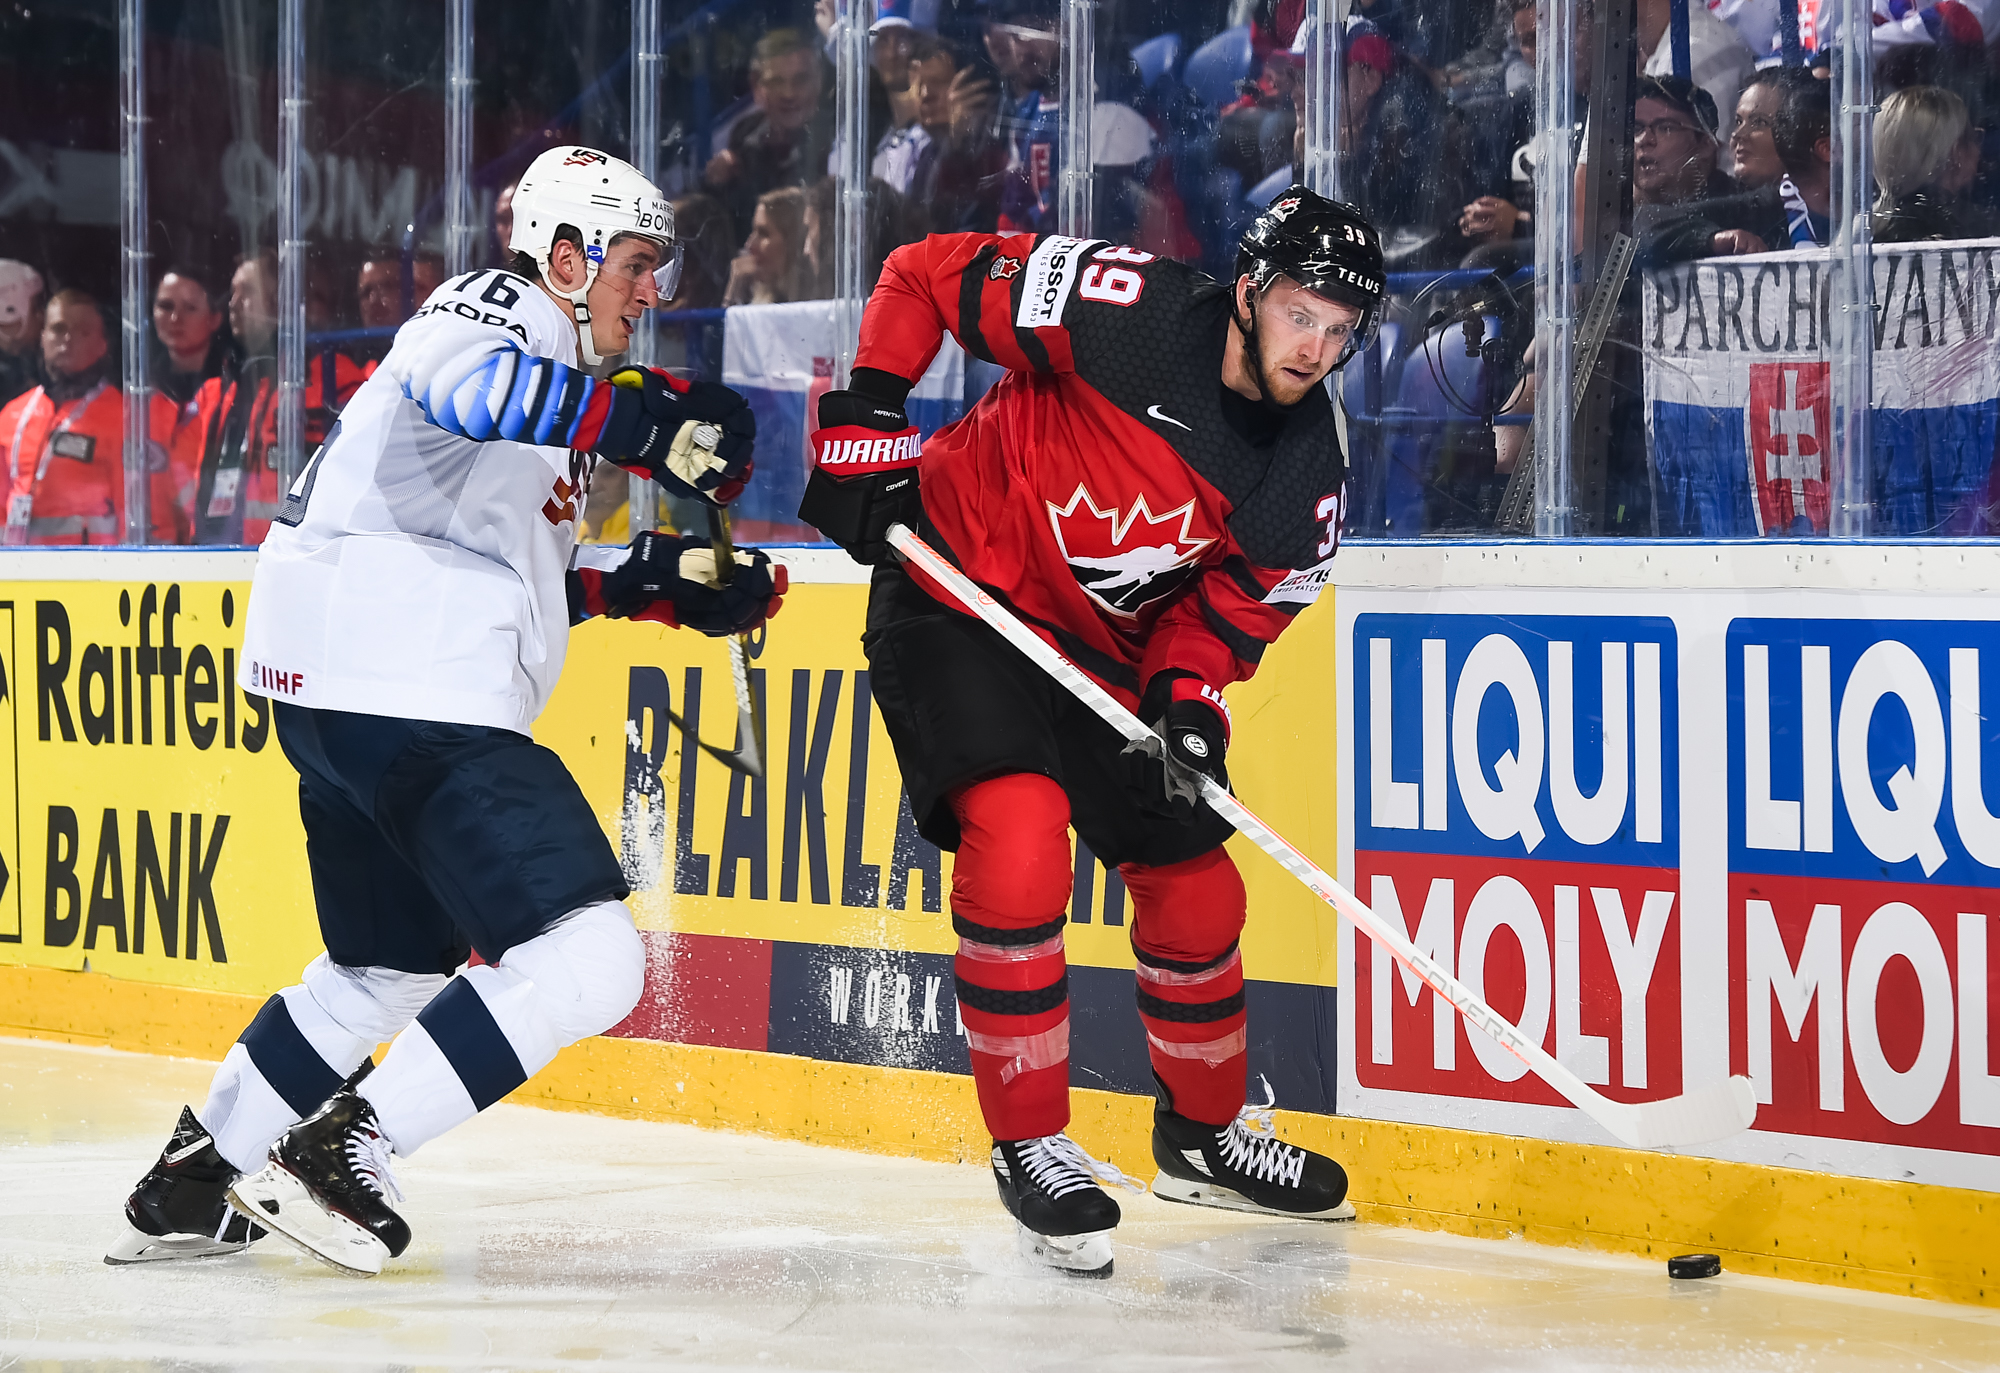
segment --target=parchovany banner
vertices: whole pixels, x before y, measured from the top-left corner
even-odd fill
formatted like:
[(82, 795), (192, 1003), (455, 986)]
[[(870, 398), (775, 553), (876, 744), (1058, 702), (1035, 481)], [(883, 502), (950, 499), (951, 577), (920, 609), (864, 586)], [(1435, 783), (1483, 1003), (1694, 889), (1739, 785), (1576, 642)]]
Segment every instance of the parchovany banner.
[[(1646, 409), (1660, 535), (1742, 537), (1825, 534), (1828, 526), (1835, 399), (1833, 321), (1844, 262), (1829, 248), (1702, 260), (1646, 274), (1642, 290)], [(1878, 535), (1958, 535), (1995, 533), (1994, 450), (2000, 431), (2000, 241), (1883, 245), (1873, 251), (1873, 403), (1867, 480)]]

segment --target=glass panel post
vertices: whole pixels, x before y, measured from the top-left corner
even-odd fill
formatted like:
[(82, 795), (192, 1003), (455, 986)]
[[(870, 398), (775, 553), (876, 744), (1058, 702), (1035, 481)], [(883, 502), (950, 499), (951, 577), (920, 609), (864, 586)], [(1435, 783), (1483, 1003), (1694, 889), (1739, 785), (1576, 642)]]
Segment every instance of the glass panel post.
[(150, 422), (152, 393), (149, 378), (150, 263), (145, 164), (145, 0), (120, 0), (121, 135), (120, 166), (122, 212), (120, 297), (124, 407), (123, 467), (125, 491), (125, 526), (121, 536), (128, 545), (149, 542)]
[(471, 186), (473, 77), (473, 0), (448, 0), (446, 70), (445, 222), (446, 226), (446, 277), (457, 276), (472, 269), (478, 256), (478, 239), (482, 229), (475, 213)]
[(1571, 239), (1575, 213), (1574, 84), (1578, 0), (1542, 0), (1536, 15), (1535, 115), (1538, 149), (1536, 161), (1534, 293), (1539, 377), (1534, 428), (1535, 496), (1534, 534), (1541, 539), (1566, 539), (1572, 532), (1571, 468), (1573, 367), (1578, 294)]
[(1056, 232), (1078, 238), (1089, 236), (1092, 227), (1094, 171), (1092, 129), (1096, 85), (1094, 71), (1094, 0), (1063, 0), (1061, 14), (1061, 64), (1058, 76), (1060, 171), (1057, 199)]
[(304, 0), (280, 0), (278, 52), (280, 188), (277, 208), (279, 249), (278, 350), (278, 472), (280, 488), (288, 489), (300, 468), (304, 429), (306, 302), (306, 248), (300, 214), (303, 184), (305, 92), (304, 87)]
[[(656, 185), (659, 181), (659, 95), (663, 69), (661, 0), (631, 0), (632, 45), (629, 152), (633, 166)], [(657, 528), (658, 498), (654, 484), (643, 476), (629, 474), (629, 529), (634, 538), (642, 530)], [(642, 316), (628, 356), (632, 363), (643, 366), (655, 362), (656, 312), (650, 310)], [(453, 0), (469, 6), (471, 0)]]
[[(1830, 455), (1831, 503), (1828, 532), (1835, 537), (1860, 538), (1872, 533), (1871, 433), (1870, 412), (1873, 397), (1874, 273), (1870, 203), (1875, 189), (1872, 149), (1874, 114), (1870, 0), (1842, 0), (1839, 50), (1840, 68), (1832, 82), (1834, 161), (1839, 170), (1831, 216), (1835, 244), (1828, 267), (1832, 280), (1832, 398), (1834, 441)], [(1848, 41), (1855, 33), (1863, 36), (1860, 42)]]
[(1303, 170), (1305, 184), (1314, 191), (1340, 201), (1348, 201), (1347, 164), (1349, 151), (1343, 145), (1341, 111), (1345, 98), (1343, 49), (1340, 11), (1345, 8), (1341, 0), (1310, 0), (1305, 75), (1306, 89)]
[(867, 196), (870, 158), (868, 131), (869, 29), (876, 15), (876, 0), (838, 0), (836, 39), (836, 184), (834, 252), (835, 364), (833, 383), (837, 389), (847, 386), (858, 345), (859, 328), (866, 294), (869, 244)]

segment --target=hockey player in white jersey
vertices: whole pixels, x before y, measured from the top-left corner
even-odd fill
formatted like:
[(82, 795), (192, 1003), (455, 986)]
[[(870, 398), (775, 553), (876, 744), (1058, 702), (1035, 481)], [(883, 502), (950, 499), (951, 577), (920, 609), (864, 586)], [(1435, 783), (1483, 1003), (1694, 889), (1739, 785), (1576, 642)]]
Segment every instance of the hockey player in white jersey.
[[(581, 371), (626, 351), (641, 313), (671, 295), (681, 262), (670, 207), (635, 168), (590, 148), (558, 148), (536, 159), (515, 191), (512, 271), (476, 271), (443, 284), (408, 323), (297, 481), (261, 550), (247, 614), (241, 685), (273, 700), (278, 738), (300, 774), (300, 804), (325, 953), (263, 1007), (224, 1060), (200, 1115), (185, 1109), (166, 1150), (126, 1203), (127, 1230), (106, 1256), (113, 1263), (235, 1252), (271, 1228), (340, 1269), (372, 1274), (409, 1244), (410, 1229), (392, 1208), (391, 1155), (405, 1156), (521, 1085), (566, 1045), (612, 1028), (638, 1001), (645, 961), (618, 863), (592, 810), (559, 758), (529, 737), (562, 668), (570, 625), (593, 614), (649, 620), (717, 635), (748, 631), (777, 610), (785, 579), (763, 554), (742, 553), (726, 586), (702, 541), (642, 532), (629, 549), (577, 548), (577, 517), (600, 459), (656, 479), (679, 494), (725, 504), (749, 477), (754, 421), (734, 391), (630, 367), (601, 382)], [(370, 1051), (394, 1037), (384, 1064), (368, 1074)]]

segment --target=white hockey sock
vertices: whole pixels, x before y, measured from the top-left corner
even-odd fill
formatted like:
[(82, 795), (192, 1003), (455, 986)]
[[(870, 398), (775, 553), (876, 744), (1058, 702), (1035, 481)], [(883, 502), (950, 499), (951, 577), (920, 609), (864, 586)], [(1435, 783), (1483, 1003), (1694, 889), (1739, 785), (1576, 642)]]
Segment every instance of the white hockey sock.
[(394, 1036), (448, 980), (442, 975), (409, 974), (387, 969), (351, 969), (335, 965), (323, 954), (306, 968), (300, 984), (285, 989), (269, 1000), (224, 1059), (198, 1116), (224, 1158), (241, 1171), (254, 1171), (264, 1165), (270, 1147), (284, 1130), (323, 1103), (379, 1043)]
[(497, 964), (467, 968), (400, 1034), (380, 1068), (359, 1087), (399, 1155), (406, 1156), (515, 1089), (552, 1060), (560, 1048), (610, 1028), (630, 1013), (644, 984), (644, 947), (622, 902), (603, 902), (575, 912), (543, 934), (510, 950)]

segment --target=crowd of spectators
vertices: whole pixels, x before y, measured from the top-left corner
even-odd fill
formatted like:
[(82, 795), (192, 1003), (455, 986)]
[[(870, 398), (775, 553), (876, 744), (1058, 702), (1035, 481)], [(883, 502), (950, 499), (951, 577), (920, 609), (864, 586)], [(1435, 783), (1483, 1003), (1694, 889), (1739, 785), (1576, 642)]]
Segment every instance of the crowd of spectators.
[[(244, 259), (221, 281), (188, 264), (172, 264), (156, 279), (147, 340), (151, 407), (146, 426), (148, 541), (158, 543), (228, 545), (260, 542), (281, 506), (285, 476), (279, 456), (279, 260), (269, 249)], [(125, 409), (116, 307), (75, 286), (51, 291), (31, 264), (0, 260), (0, 453), (8, 482), (4, 541), (9, 544), (110, 544), (126, 541)], [(377, 364), (359, 347), (311, 352), (302, 396), (307, 449), (317, 445), (340, 410)], [(369, 323), (393, 325), (406, 317), (400, 294), (383, 287), (385, 260), (370, 260), (352, 287), (353, 314)], [(307, 326), (332, 324), (338, 294), (325, 271), (308, 276)], [(415, 263), (417, 288), (427, 295), (442, 276), (436, 262), (421, 257)], [(387, 259), (386, 268), (401, 278), (402, 262)]]
[[(1532, 259), (1536, 0), (1355, 0), (1345, 33), (1340, 137), (1344, 192), (1382, 228), (1392, 271), (1522, 267)], [(1620, 174), (1630, 179), (1623, 226), (1640, 238), (1645, 264), (1829, 241), (1828, 72), (1838, 34), (1810, 32), (1787, 66), (1778, 0), (1692, 0), (1681, 69), (1675, 67), (1672, 0), (1636, 0)], [(1273, 193), (1303, 174), (1307, 6), (1300, 0), (1235, 0), (1221, 32), (1159, 6), (1105, 11), (1091, 118), (1091, 221), (1099, 234), (1226, 271), (1237, 231)], [(872, 272), (893, 247), (936, 231), (1054, 230), (1062, 184), (1059, 7), (1055, 0), (990, 0), (972, 7), (884, 0), (869, 40), (867, 269)], [(696, 307), (823, 298), (833, 293), (833, 4), (819, 0), (817, 29), (773, 28), (746, 53), (746, 96), (714, 129), (697, 191), (677, 204), (704, 240), (690, 251)], [(1983, 129), (1995, 71), (1980, 18), (1958, 0), (1880, 0), (1877, 31), (1879, 239), (1986, 234), (2000, 200)], [(1597, 42), (1592, 0), (1578, 0), (1575, 143), (1590, 146), (1588, 100)]]
[[(1618, 162), (1622, 228), (1638, 239), (1641, 267), (1833, 243), (1834, 145), (1829, 80), (1844, 36), (1826, 26), (1786, 52), (1777, 0), (1692, 0), (1677, 71), (1672, 0), (1635, 0), (1627, 106), (1610, 128), (1589, 105), (1598, 40), (1594, 0), (1576, 0), (1573, 147)], [(1397, 283), (1470, 267), (1517, 281), (1534, 256), (1536, 0), (1354, 0), (1344, 33), (1338, 167), (1344, 192), (1379, 226)], [(1242, 225), (1281, 188), (1303, 175), (1308, 7), (1302, 0), (1219, 0), (1196, 10), (1129, 4), (1100, 11), (1088, 187), (1095, 233), (1226, 272)], [(1064, 185), (1059, 0), (879, 0), (868, 43), (864, 285), (893, 248), (937, 231), (1054, 231)], [(836, 291), (837, 165), (834, 4), (817, 0), (814, 22), (766, 29), (740, 49), (741, 73), (711, 73), (722, 90), (739, 77), (741, 97), (697, 132), (701, 150), (673, 203), (687, 264), (671, 312), (825, 299)], [(277, 263), (266, 249), (219, 273), (175, 262), (157, 277), (148, 340), (154, 402), (155, 536), (199, 543), (257, 542), (278, 506)], [(1880, 243), (2000, 235), (2000, 192), (1986, 114), (2000, 93), (2000, 0), (1878, 0), (1870, 48), (1875, 77), (1873, 236)], [(0, 440), (9, 455), (9, 542), (121, 532), (124, 483), (106, 454), (120, 449), (115, 313), (75, 289), (51, 291), (32, 264), (0, 261)], [(305, 287), (308, 333), (338, 341), (313, 348), (305, 394), (307, 452), (386, 350), (389, 335), (443, 280), (440, 257), (390, 243), (355, 266), (308, 260)], [(511, 185), (493, 200), (491, 262), (511, 236)], [(1531, 356), (1510, 405), (1533, 406)], [(97, 492), (88, 512), (51, 491)]]

